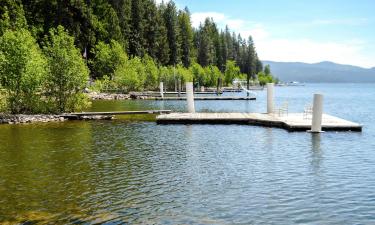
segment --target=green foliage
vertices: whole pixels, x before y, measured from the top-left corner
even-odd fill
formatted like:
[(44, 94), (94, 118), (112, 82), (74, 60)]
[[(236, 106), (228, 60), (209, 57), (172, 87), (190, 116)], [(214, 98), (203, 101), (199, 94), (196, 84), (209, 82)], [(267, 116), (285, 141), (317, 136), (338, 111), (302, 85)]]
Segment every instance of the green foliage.
[[(157, 89), (159, 81), (163, 81), (168, 88), (174, 89), (178, 80), (190, 81), (194, 78), (196, 84), (207, 86), (216, 86), (218, 78), (222, 78), (227, 85), (235, 78), (245, 76), (249, 79), (263, 70), (263, 66), (257, 55), (251, 36), (246, 39), (230, 31), (228, 27), (221, 31), (215, 22), (209, 18), (197, 29), (192, 28), (189, 9), (178, 10), (174, 1), (168, 1), (158, 4), (153, 0), (76, 0), (72, 1), (52, 0), (2, 0), (0, 4), (0, 37), (10, 39), (10, 33), (5, 37), (6, 32), (25, 33), (27, 28), (36, 40), (28, 51), (33, 53), (21, 53), (27, 50), (18, 46), (5, 46), (4, 42), (0, 44), (5, 48), (13, 49), (11, 53), (1, 52), (0, 57), (1, 64), (8, 69), (17, 70), (23, 81), (27, 78), (31, 88), (29, 99), (13, 98), (14, 104), (24, 104), (17, 111), (44, 111), (42, 102), (47, 102), (47, 110), (57, 112), (78, 110), (87, 103), (80, 93), (88, 78), (88, 70), (82, 58), (82, 53), (87, 51), (87, 57), (91, 71), (91, 77), (97, 80), (91, 89), (99, 90), (119, 88), (129, 90)], [(48, 66), (28, 68), (29, 64), (43, 64), (43, 56), (38, 51), (38, 45), (44, 44), (44, 52), (48, 61)], [(16, 60), (20, 55), (26, 56), (14, 65), (8, 64), (8, 59)], [(3, 75), (4, 82), (15, 78), (10, 75)], [(42, 83), (44, 74), (49, 69), (47, 81)], [(6, 97), (8, 104), (13, 95), (7, 92)], [(19, 85), (15, 85), (11, 88), (24, 89)], [(26, 41), (20, 45), (32, 45)], [(17, 67), (31, 70), (25, 72)], [(60, 23), (66, 30), (61, 27), (55, 27)], [(27, 76), (34, 73), (33, 79)], [(11, 41), (18, 43), (16, 39)]]
[(170, 89), (174, 88), (174, 83), (173, 68), (171, 68), (164, 66), (160, 66), (159, 69), (159, 81), (164, 83), (164, 85), (165, 87)]
[(193, 32), (191, 24), (190, 15), (188, 9), (183, 10), (185, 11), (180, 11), (178, 17), (179, 30), (181, 47), (181, 60), (183, 65), (187, 68), (190, 66), (191, 62), (191, 58), (192, 50), (191, 52), (192, 46), (193, 36)]
[(128, 60), (126, 64), (121, 66), (117, 68), (114, 74), (115, 74), (115, 82), (119, 88), (123, 90), (134, 91), (138, 91), (143, 89), (144, 84), (146, 76), (146, 71), (143, 64), (141, 59), (139, 57), (135, 57), (129, 60)]
[(89, 61), (93, 69), (95, 78), (102, 78), (107, 75), (112, 80), (115, 70), (119, 67), (126, 64), (128, 58), (124, 50), (120, 44), (116, 40), (111, 40), (110, 44), (106, 44), (103, 42), (99, 42), (95, 47), (93, 51), (93, 55), (95, 55), (94, 59)]
[(192, 82), (193, 80), (193, 75), (191, 71), (191, 70), (188, 69), (181, 65), (178, 65), (176, 69), (177, 71), (178, 78), (180, 79), (182, 83), (188, 82)]
[(198, 54), (197, 59), (198, 63), (204, 67), (209, 66), (207, 65), (215, 64), (216, 60), (216, 50), (215, 43), (217, 44), (216, 38), (218, 37), (218, 31), (216, 25), (213, 21), (212, 19), (208, 18), (205, 21), (204, 26), (200, 26), (197, 36), (198, 36)]
[(8, 100), (7, 93), (5, 91), (1, 90), (0, 91), (0, 112), (4, 112), (8, 111), (8, 103), (7, 98)]
[(235, 61), (229, 60), (226, 63), (226, 67), (224, 75), (225, 76), (224, 81), (224, 82), (226, 85), (231, 84), (234, 79), (239, 78), (241, 73), (240, 72), (240, 68), (237, 66)]
[(221, 79), (223, 78), (222, 74), (218, 68), (219, 67), (213, 66), (209, 66), (205, 68), (206, 73), (204, 86), (209, 87), (216, 86), (219, 78)]
[(93, 84), (90, 88), (90, 90), (100, 92), (105, 92), (110, 89), (116, 89), (117, 87), (115, 83), (111, 78), (107, 76), (103, 76), (103, 78), (101, 79), (96, 79)]
[(103, 41), (108, 42), (111, 40), (115, 40), (118, 42), (122, 42), (125, 40), (121, 31), (119, 19), (116, 12), (113, 8), (109, 3), (101, 2), (100, 4), (96, 4), (94, 8), (94, 13), (97, 18), (95, 26), (97, 31), (97, 36), (100, 41)]
[(191, 72), (193, 75), (195, 82), (199, 84), (200, 85), (204, 85), (205, 81), (205, 71), (200, 64), (194, 62), (190, 68)]
[(258, 76), (258, 81), (261, 86), (263, 86), (268, 83), (276, 83), (276, 81), (271, 74), (268, 74), (268, 75), (263, 72), (259, 72), (257, 76)]
[(0, 35), (1, 35), (8, 29), (15, 30), (23, 28), (27, 28), (27, 24), (24, 11), (22, 5), (18, 1), (14, 0), (3, 0), (0, 4)]
[(45, 80), (47, 63), (34, 39), (31, 35), (30, 32), (24, 29), (22, 29), (15, 31), (7, 30), (0, 38), (0, 86), (6, 90), (7, 99), (10, 112), (13, 113), (33, 113), (42, 111), (42, 106), (40, 88)]
[(144, 89), (147, 90), (152, 90), (157, 89), (158, 85), (158, 75), (159, 73), (158, 68), (153, 59), (147, 55), (142, 60), (144, 66), (145, 74), (145, 78)]
[(50, 71), (46, 84), (46, 89), (48, 96), (50, 111), (57, 112), (69, 112), (79, 110), (87, 106), (87, 102), (85, 98), (82, 94), (82, 91), (88, 80), (89, 71), (79, 51), (74, 44), (74, 38), (67, 33), (61, 25), (56, 29), (51, 29), (50, 34), (44, 45), (43, 49), (47, 57)]
[(167, 36), (168, 44), (170, 50), (169, 59), (168, 65), (177, 65), (179, 61), (179, 58), (180, 44), (178, 40), (178, 24), (177, 11), (175, 3), (173, 1), (169, 1), (166, 6), (166, 7), (164, 11), (164, 19), (167, 32)]

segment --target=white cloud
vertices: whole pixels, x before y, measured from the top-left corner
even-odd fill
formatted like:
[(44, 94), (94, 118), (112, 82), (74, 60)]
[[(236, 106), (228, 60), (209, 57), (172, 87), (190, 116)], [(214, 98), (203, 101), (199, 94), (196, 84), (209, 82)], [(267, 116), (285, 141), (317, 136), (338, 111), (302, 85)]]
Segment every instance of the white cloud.
[[(192, 14), (192, 23), (194, 27), (198, 27), (200, 23), (204, 22), (205, 18), (212, 17), (219, 27), (224, 29), (226, 25), (235, 32), (240, 33), (243, 38), (247, 38), (250, 34), (253, 37), (259, 57), (263, 60), (282, 61), (287, 62), (291, 61), (313, 63), (324, 61), (332, 61), (338, 63), (356, 65), (369, 68), (375, 66), (375, 53), (366, 49), (367, 43), (361, 40), (347, 40), (339, 42), (325, 41), (319, 41), (311, 39), (291, 38), (283, 38), (275, 37), (269, 29), (261, 24), (250, 21), (229, 17), (222, 13), (214, 12), (201, 12)], [(367, 21), (366, 19), (346, 20), (316, 20), (311, 22), (310, 25), (358, 25)]]

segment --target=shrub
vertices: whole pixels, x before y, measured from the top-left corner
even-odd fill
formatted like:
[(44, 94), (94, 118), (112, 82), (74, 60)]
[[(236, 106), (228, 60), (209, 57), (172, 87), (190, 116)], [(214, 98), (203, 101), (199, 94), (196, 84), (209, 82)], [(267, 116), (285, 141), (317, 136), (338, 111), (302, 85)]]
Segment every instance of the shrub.
[(124, 90), (131, 91), (138, 91), (143, 89), (144, 82), (146, 76), (144, 67), (142, 62), (140, 58), (136, 57), (132, 59), (128, 60), (128, 61), (125, 65), (121, 65), (120, 67), (116, 69), (115, 74), (114, 72), (115, 81), (119, 88)]
[(177, 69), (177, 73), (180, 79), (181, 79), (182, 85), (186, 82), (192, 82), (193, 80), (193, 76), (192, 71), (187, 68), (183, 67), (182, 65), (178, 65)]
[(190, 66), (191, 73), (192, 73), (195, 80), (195, 82), (196, 82), (200, 85), (204, 85), (205, 81), (205, 70), (197, 63), (193, 63), (191, 67)]
[(79, 51), (74, 44), (74, 38), (67, 33), (62, 26), (58, 26), (57, 29), (50, 29), (48, 40), (46, 41), (43, 49), (47, 57), (50, 71), (46, 84), (46, 88), (48, 96), (50, 111), (57, 112), (69, 112), (79, 110), (87, 106), (88, 100), (81, 94), (88, 80), (89, 71)]
[(7, 30), (5, 32), (0, 38), (0, 86), (6, 90), (7, 104), (11, 113), (37, 113), (43, 111), (44, 104), (41, 100), (41, 86), (46, 77), (46, 73), (47, 63), (34, 39), (31, 35), (30, 32), (24, 29), (20, 29), (15, 31)]
[(268, 83), (275, 83), (275, 81), (273, 77), (271, 76), (273, 75), (267, 75), (263, 72), (259, 72), (257, 76), (258, 76), (258, 80), (260, 85), (263, 86)]
[(143, 59), (142, 61), (144, 66), (145, 74), (145, 78), (144, 89), (149, 90), (153, 90), (157, 88), (158, 86), (158, 68), (153, 59), (150, 57), (146, 55)]
[(94, 47), (93, 54), (95, 55), (94, 59), (90, 61), (94, 74), (95, 78), (102, 78), (107, 75), (112, 80), (114, 75), (115, 70), (121, 66), (126, 65), (128, 58), (124, 50), (120, 44), (116, 40), (111, 40), (110, 44), (105, 44), (104, 42), (100, 42)]
[(225, 85), (231, 84), (235, 78), (240, 78), (240, 68), (237, 66), (235, 61), (228, 60), (226, 63), (226, 68), (224, 74), (224, 81)]

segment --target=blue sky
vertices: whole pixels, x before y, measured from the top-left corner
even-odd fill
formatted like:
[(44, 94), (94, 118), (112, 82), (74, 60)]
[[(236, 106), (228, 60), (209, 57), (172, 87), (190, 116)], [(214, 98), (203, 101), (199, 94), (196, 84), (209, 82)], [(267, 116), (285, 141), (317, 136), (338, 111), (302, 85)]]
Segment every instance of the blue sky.
[(375, 67), (375, 0), (248, 0), (174, 0), (179, 8), (187, 6), (192, 14), (192, 22), (195, 27), (208, 16), (213, 18), (222, 29), (227, 24), (233, 30), (240, 33), (244, 36), (253, 35), (258, 53), (262, 60), (289, 61), (298, 61), (312, 63), (326, 60), (344, 64), (350, 64), (365, 67)]

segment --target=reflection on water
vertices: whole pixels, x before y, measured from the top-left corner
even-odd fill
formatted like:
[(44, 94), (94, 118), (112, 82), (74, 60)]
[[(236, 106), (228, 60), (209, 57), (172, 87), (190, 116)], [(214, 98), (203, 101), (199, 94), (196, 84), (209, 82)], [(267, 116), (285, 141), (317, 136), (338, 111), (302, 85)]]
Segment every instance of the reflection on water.
[[(372, 113), (375, 109), (372, 104), (375, 88), (354, 86), (333, 88), (325, 85), (310, 88), (323, 89), (332, 95), (324, 99), (329, 103), (325, 108), (331, 112), (366, 125), (363, 133), (329, 132), (320, 134), (290, 133), (281, 129), (234, 125), (155, 125), (154, 116), (120, 117), (113, 121), (96, 121), (0, 126), (0, 222), (21, 223), (95, 224), (99, 223), (112, 224), (128, 223), (134, 224), (372, 224), (375, 219), (375, 195), (374, 191), (375, 151), (373, 151), (375, 131), (371, 124), (375, 123), (375, 117)], [(161, 108), (183, 111), (185, 106), (183, 102), (129, 101), (93, 103), (93, 111), (154, 109)], [(260, 92), (258, 102), (199, 102), (196, 110), (229, 111), (253, 111), (262, 110), (263, 101)], [(308, 86), (305, 93), (288, 88), (277, 90), (276, 95), (279, 99), (290, 98), (291, 92), (298, 96), (292, 106), (298, 108), (311, 98)], [(356, 111), (349, 112), (342, 104), (347, 104), (349, 91), (354, 94), (351, 103)], [(367, 96), (372, 91), (373, 95)]]
[(320, 167), (321, 161), (323, 160), (322, 156), (321, 143), (321, 135), (324, 135), (321, 133), (311, 133), (311, 164), (313, 169), (317, 174)]

